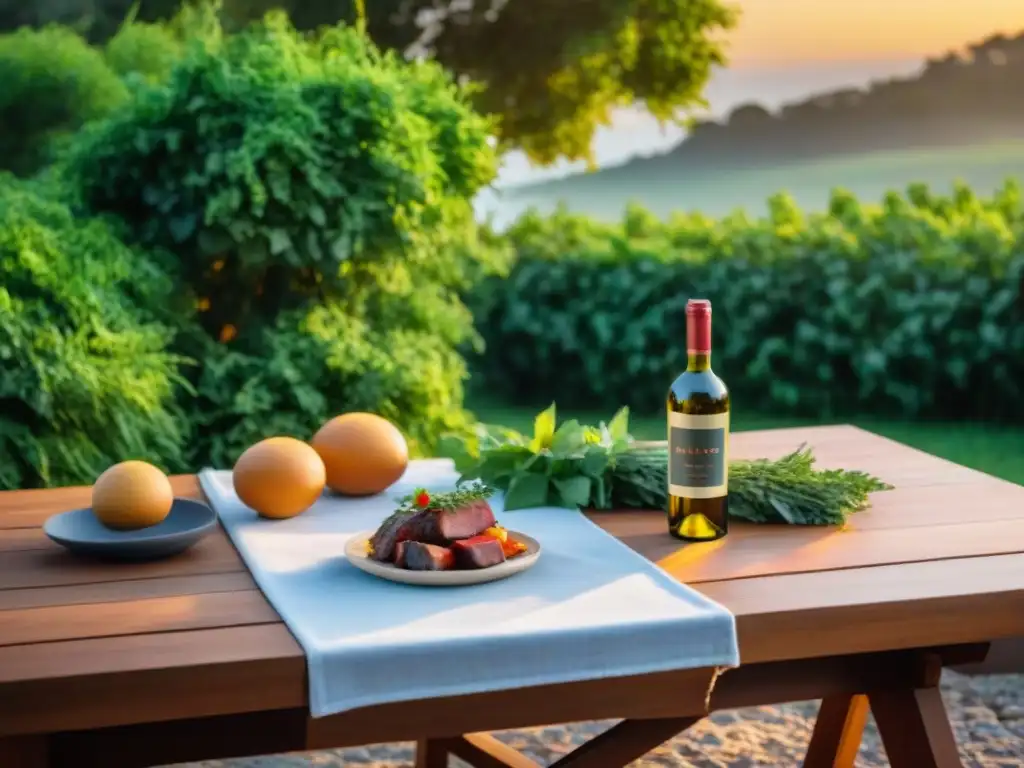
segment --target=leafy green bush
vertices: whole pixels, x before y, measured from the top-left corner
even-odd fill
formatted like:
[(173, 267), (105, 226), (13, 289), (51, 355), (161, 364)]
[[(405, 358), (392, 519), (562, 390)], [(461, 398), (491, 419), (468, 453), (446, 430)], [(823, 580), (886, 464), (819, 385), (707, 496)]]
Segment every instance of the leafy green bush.
[(123, 217), (141, 241), (170, 249), (180, 257), (187, 281), (210, 308), (203, 313), (204, 326), (216, 337), (227, 324), (239, 328), (322, 295), (343, 295), (380, 273), (402, 267), (415, 279), (459, 280), (464, 251), (451, 247), (472, 238), (474, 230), (468, 199), (495, 174), (495, 155), (487, 148), (488, 124), (466, 105), (461, 92), (440, 69), (380, 55), (355, 31), (341, 26), (315, 38), (298, 35), (280, 15), (229, 38), (215, 50), (195, 45), (166, 85), (142, 90), (134, 101), (79, 142), (71, 158), (88, 206)]
[(192, 44), (166, 80), (138, 87), (126, 107), (85, 131), (69, 154), (68, 168), (89, 210), (120, 216), (137, 242), (176, 254), (182, 294), (193, 302), (205, 335), (182, 350), (205, 361), (194, 380), (200, 393), (194, 420), (212, 437), (195, 459), (224, 465), (255, 439), (289, 427), (303, 434), (329, 414), (356, 408), (383, 412), (427, 451), (442, 431), (463, 421), (460, 382), (465, 369), (455, 349), (473, 338), (472, 319), (457, 295), (479, 275), (498, 266), (500, 249), (479, 241), (470, 200), (495, 175), (496, 155), (489, 145), (490, 125), (470, 108), (465, 92), (438, 66), (381, 54), (356, 30), (337, 26), (309, 36), (296, 33), (283, 16), (273, 14), (242, 32)]
[(148, 82), (159, 82), (167, 77), (183, 53), (183, 44), (170, 27), (163, 24), (155, 24), (133, 21), (123, 25), (118, 31), (105, 45), (104, 54), (110, 67), (122, 78), (137, 76)]
[(198, 394), (191, 409), (196, 433), (194, 462), (230, 467), (240, 449), (270, 434), (287, 434), (305, 439), (340, 409), (373, 411), (401, 425), (414, 453), (426, 453), (444, 431), (460, 432), (468, 426), (462, 407), (463, 360), (448, 343), (428, 331), (391, 330), (379, 333), (335, 304), (283, 314), (273, 327), (264, 327), (258, 336), (248, 336), (249, 344), (227, 346), (211, 343), (196, 385)]
[[(104, 44), (104, 54), (108, 63), (116, 73), (130, 82), (137, 78), (149, 84), (165, 80), (184, 54), (187, 42), (199, 42), (214, 52), (223, 40), (224, 32), (219, 22), (220, 8), (219, 0), (187, 0), (176, 7), (175, 13), (164, 21), (154, 22), (137, 20), (136, 12), (141, 9), (135, 4), (115, 34)], [(145, 9), (150, 19), (164, 17), (171, 9), (170, 5), (162, 9), (148, 3)]]
[(668, 384), (686, 365), (684, 306), (690, 296), (710, 297), (714, 305), (714, 364), (733, 390), (738, 407), (825, 416), (872, 411), (908, 417), (1021, 418), (1024, 405), (1017, 393), (1024, 378), (1024, 206), (1018, 185), (1009, 182), (992, 200), (981, 201), (963, 186), (944, 198), (917, 184), (904, 196), (889, 194), (881, 206), (863, 205), (844, 192), (835, 192), (828, 214), (803, 215), (785, 195), (771, 199), (769, 217), (755, 221), (739, 214), (720, 220), (678, 215), (663, 223), (638, 208), (630, 210), (621, 224), (601, 224), (562, 212), (549, 218), (527, 215), (508, 231), (518, 259), (508, 280), (487, 282), (474, 296), (475, 315), (489, 352), (478, 363), (489, 388), (520, 399), (607, 408), (627, 404), (649, 412), (660, 408)]
[(172, 406), (179, 360), (166, 352), (171, 333), (155, 321), (156, 313), (148, 308), (158, 306), (172, 290), (169, 280), (147, 256), (124, 246), (105, 222), (74, 218), (66, 206), (42, 198), (8, 176), (0, 175), (0, 454), (0, 490), (89, 483), (112, 462), (130, 458), (150, 460), (168, 470), (181, 469), (184, 421)]
[(72, 30), (57, 25), (38, 30), (24, 28), (12, 33), (0, 35), (0, 170), (9, 170), (24, 176), (31, 175), (52, 159), (55, 143), (77, 130), (88, 121), (108, 113), (125, 99), (126, 87), (104, 60), (103, 55)]

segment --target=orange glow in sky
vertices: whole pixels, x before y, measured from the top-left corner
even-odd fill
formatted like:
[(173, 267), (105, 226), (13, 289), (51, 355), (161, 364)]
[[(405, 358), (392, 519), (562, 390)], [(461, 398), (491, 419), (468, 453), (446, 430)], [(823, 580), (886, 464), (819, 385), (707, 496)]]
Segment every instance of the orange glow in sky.
[(999, 32), (1015, 34), (1024, 30), (1024, 0), (731, 0), (742, 12), (739, 26), (728, 35), (731, 62), (736, 65), (788, 63), (811, 60), (852, 60), (913, 58), (938, 54)]

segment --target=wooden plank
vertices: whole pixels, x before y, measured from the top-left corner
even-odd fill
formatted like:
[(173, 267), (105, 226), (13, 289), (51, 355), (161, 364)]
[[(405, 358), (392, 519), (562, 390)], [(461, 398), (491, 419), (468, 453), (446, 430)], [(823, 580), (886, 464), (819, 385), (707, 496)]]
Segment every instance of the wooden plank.
[(0, 611), (58, 606), (127, 601), (154, 598), (256, 589), (255, 581), (245, 572), (228, 573), (146, 579), (63, 586), (5, 590), (0, 591)]
[(178, 576), (244, 571), (245, 567), (224, 532), (217, 528), (190, 549), (172, 558), (144, 563), (122, 563), (97, 561), (78, 557), (62, 549), (6, 552), (0, 559), (0, 590), (58, 586)]
[(873, 468), (865, 471), (882, 472), (900, 465), (917, 469), (931, 469), (935, 480), (943, 483), (954, 482), (956, 477), (978, 479), (990, 476), (896, 441), (851, 425), (802, 427), (735, 433), (731, 438), (730, 446), (736, 458), (778, 458), (806, 444), (812, 448), (817, 462), (823, 466), (844, 467), (849, 460), (870, 462)]
[[(25, 490), (0, 492), (0, 529), (9, 528), (25, 528), (40, 527), (49, 516), (61, 512), (90, 506), (91, 486), (75, 486), (61, 488)], [(173, 491), (177, 497), (199, 499), (203, 498), (197, 477), (193, 475), (179, 475), (170, 477)]]
[(11, 529), (0, 529), (0, 552), (39, 549), (50, 549), (58, 546), (47, 537), (41, 528), (15, 528)]
[(113, 637), (41, 644), (0, 647), (0, 685), (28, 681), (55, 680), (186, 667), (196, 667), (273, 658), (304, 658), (301, 649), (281, 621), (271, 624), (187, 632)]
[(1004, 555), (711, 582), (695, 585), (698, 590), (731, 610), (736, 615), (742, 660), (748, 663), (897, 649), (981, 642), (1024, 635), (1024, 555)]
[(367, 743), (453, 737), (466, 733), (542, 725), (550, 723), (619, 718), (625, 713), (636, 718), (657, 718), (704, 715), (706, 711), (706, 697), (714, 673), (710, 668), (684, 671), (576, 682), (420, 701), (397, 703), (364, 708), (329, 717), (313, 719), (308, 724), (308, 749), (316, 749)]
[(943, 525), (968, 525), (979, 522), (1024, 521), (1024, 487), (984, 477), (982, 481), (950, 485), (936, 485), (925, 487), (896, 487), (891, 490), (870, 494), (870, 507), (850, 517), (850, 527), (860, 530), (882, 530), (896, 528), (922, 528)]
[[(922, 686), (921, 650), (900, 650), (773, 662), (752, 663), (724, 671), (718, 679), (711, 696), (710, 712), (771, 704), (846, 696), (873, 690), (912, 689)], [(982, 644), (931, 649), (948, 665), (983, 658), (986, 647)]]
[(588, 512), (590, 518), (639, 553), (658, 563), (687, 583), (932, 560), (1024, 552), (1024, 487), (987, 482), (978, 484), (893, 490), (872, 495), (873, 508), (853, 515), (846, 528), (775, 526), (734, 523), (727, 538), (698, 546), (684, 546), (666, 535), (664, 513), (649, 511)]
[(159, 765), (199, 762), (208, 760), (274, 754), (304, 749), (307, 714), (300, 709), (261, 712), (63, 733), (50, 737), (51, 768), (148, 768)]
[(305, 656), (283, 623), (272, 624), (0, 647), (0, 736), (88, 729), (136, 723), (211, 716), (307, 706)]
[(0, 765), (4, 768), (50, 768), (48, 746), (44, 737), (33, 736), (21, 737), (0, 738)]
[(259, 590), (249, 590), (145, 599), (129, 601), (0, 611), (0, 647), (83, 639), (272, 623), (280, 620)]
[(1024, 519), (971, 525), (937, 525), (924, 531), (920, 528), (860, 530), (856, 529), (804, 528), (789, 530), (783, 527), (738, 526), (720, 547), (684, 547), (660, 560), (659, 564), (682, 581), (690, 584), (774, 575), (823, 572), (832, 570), (933, 561), (956, 558), (1008, 555), (1024, 553)]
[(0, 590), (0, 611), (57, 606), (127, 601), (160, 597), (250, 590), (258, 587), (246, 571), (108, 582), (63, 586)]
[(980, 661), (956, 666), (952, 669), (961, 674), (972, 675), (1019, 674), (1024, 673), (1024, 637), (1016, 637), (993, 642), (986, 658)]

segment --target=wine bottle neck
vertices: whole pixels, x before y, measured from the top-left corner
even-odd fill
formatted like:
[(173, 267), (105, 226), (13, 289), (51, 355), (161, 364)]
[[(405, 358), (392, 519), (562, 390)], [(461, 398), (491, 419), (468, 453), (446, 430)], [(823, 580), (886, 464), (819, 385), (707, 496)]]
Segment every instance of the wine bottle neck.
[(693, 350), (688, 350), (688, 358), (687, 371), (694, 372), (706, 371), (711, 369), (711, 355), (710, 351), (697, 352)]
[(687, 312), (687, 330), (686, 335), (688, 358), (688, 371), (695, 371), (709, 370), (711, 365), (711, 317), (710, 306), (706, 311), (696, 310)]

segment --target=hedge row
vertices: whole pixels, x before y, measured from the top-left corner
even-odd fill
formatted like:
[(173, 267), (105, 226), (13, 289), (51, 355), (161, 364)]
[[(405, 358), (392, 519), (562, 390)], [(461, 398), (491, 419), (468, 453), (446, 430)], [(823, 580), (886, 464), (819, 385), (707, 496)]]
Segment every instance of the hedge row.
[(663, 222), (633, 207), (619, 224), (601, 224), (563, 211), (548, 218), (527, 214), (507, 232), (518, 258), (507, 280), (490, 280), (472, 297), (478, 326), (490, 351), (474, 362), (488, 388), (507, 397), (611, 409), (623, 403), (649, 412), (661, 407), (667, 385), (686, 365), (684, 305), (691, 296), (710, 297), (714, 308), (714, 365), (731, 387), (739, 407), (825, 417), (854, 412), (874, 412), (909, 417), (1024, 418), (1024, 207), (1019, 185), (1011, 182), (986, 201), (959, 185), (951, 196), (937, 195), (921, 184), (887, 196), (881, 205), (867, 205), (838, 190), (826, 214), (804, 215), (785, 194), (771, 199), (769, 216), (755, 220), (739, 214), (719, 220), (680, 215)]

